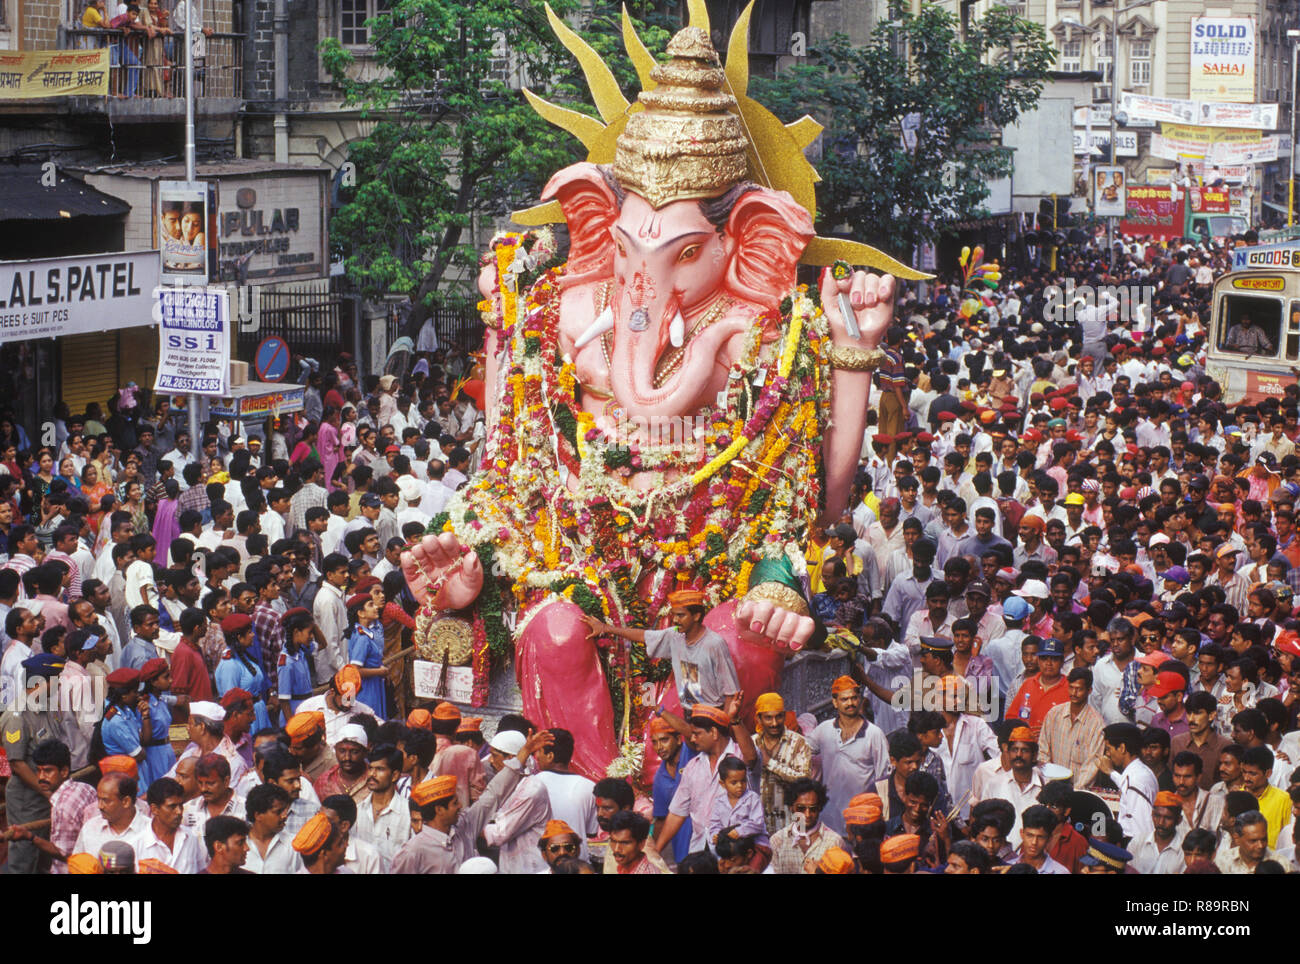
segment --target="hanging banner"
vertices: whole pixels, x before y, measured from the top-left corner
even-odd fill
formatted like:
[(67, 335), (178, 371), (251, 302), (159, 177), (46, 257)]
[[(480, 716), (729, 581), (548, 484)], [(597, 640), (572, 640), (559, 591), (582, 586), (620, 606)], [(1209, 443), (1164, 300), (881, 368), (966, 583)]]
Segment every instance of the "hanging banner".
[(1212, 144), (1209, 159), (1210, 165), (1250, 165), (1271, 162), (1277, 160), (1279, 155), (1279, 138), (1275, 135), (1270, 135), (1263, 138), (1257, 143), (1247, 140), (1228, 139), (1217, 140)]
[(0, 51), (0, 101), (33, 99), (68, 96), (107, 96), (109, 91), (110, 49), (75, 51)]
[(157, 235), (161, 261), (161, 280), (163, 284), (205, 285), (216, 276), (217, 231), (216, 184), (205, 182), (159, 181), (158, 186)]
[(1255, 99), (1256, 28), (1254, 18), (1197, 17), (1191, 20), (1191, 37), (1189, 95), (1192, 99), (1232, 103), (1253, 103)]
[(152, 293), (158, 282), (158, 261), (156, 252), (150, 251), (0, 263), (0, 342), (61, 337), (152, 324)]
[(1125, 92), (1120, 94), (1120, 109), (1127, 117), (1130, 123), (1135, 120), (1156, 122), (1192, 124), (1196, 122), (1198, 114), (1197, 106), (1193, 101), (1151, 97), (1143, 95)]
[(228, 290), (221, 288), (203, 288), (186, 286), (179, 288), (157, 288), (154, 293), (159, 322), (159, 359), (154, 391), (171, 394), (191, 393), (196, 395), (225, 396), (228, 392), (231, 332)]
[(1123, 167), (1094, 167), (1093, 178), (1093, 203), (1094, 213), (1100, 217), (1124, 217), (1126, 213), (1126, 175)]
[(1244, 103), (1230, 103), (1203, 101), (1198, 104), (1198, 123), (1207, 127), (1248, 128), (1270, 131), (1278, 126), (1278, 104)]

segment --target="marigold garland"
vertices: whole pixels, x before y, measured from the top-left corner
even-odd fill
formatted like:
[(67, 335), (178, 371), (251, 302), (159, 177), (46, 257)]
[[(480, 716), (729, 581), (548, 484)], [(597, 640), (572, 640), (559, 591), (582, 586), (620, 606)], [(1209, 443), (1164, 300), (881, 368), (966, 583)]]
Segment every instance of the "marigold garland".
[[(765, 558), (787, 558), (799, 574), (803, 571), (802, 543), (819, 510), (822, 490), (820, 447), (828, 415), (820, 392), (829, 382), (829, 333), (814, 292), (798, 287), (780, 305), (754, 320), (727, 384), (725, 406), (703, 408), (704, 437), (669, 440), (607, 438), (583, 407), (574, 363), (557, 349), (562, 265), (539, 271), (530, 287), (520, 286), (521, 308), (500, 285), (504, 314), (521, 322), (503, 324), (503, 408), (485, 447), (481, 472), (428, 527), (431, 532), (451, 531), (477, 551), (488, 575), (479, 603), (489, 654), (498, 659), (510, 652), (509, 633), (500, 616), (502, 598), (491, 568), (498, 564), (522, 614), (556, 593), (575, 602), (585, 613), (625, 625), (652, 627), (666, 623), (668, 593), (683, 586), (705, 590), (712, 606), (746, 591), (754, 564)], [(645, 723), (640, 681), (667, 679), (668, 663), (646, 659), (643, 645), (602, 651), (616, 718), (622, 718), (624, 691), (632, 701), (629, 724), (634, 733)], [(527, 236), (506, 235), (493, 242), (499, 278), (504, 275)], [(634, 475), (648, 475), (653, 484), (647, 493), (630, 486)]]

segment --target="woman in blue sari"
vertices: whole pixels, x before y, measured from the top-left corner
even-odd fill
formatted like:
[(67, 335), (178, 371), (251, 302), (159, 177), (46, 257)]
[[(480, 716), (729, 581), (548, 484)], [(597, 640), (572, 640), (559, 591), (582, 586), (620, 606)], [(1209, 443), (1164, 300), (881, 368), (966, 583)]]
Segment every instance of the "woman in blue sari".
[[(222, 621), (221, 627), (226, 640), (227, 648), (214, 673), (218, 697), (235, 688), (243, 689), (255, 697), (253, 731), (271, 727), (268, 709), (268, 698), (269, 684), (259, 662), (251, 657), (248, 651), (253, 635), (251, 618), (245, 614), (234, 612)], [(278, 709), (278, 699), (273, 693), (270, 697), (271, 709)]]
[(381, 605), (371, 593), (357, 593), (348, 599), (349, 626), (348, 659), (350, 664), (358, 667), (362, 680), (362, 686), (357, 699), (372, 708), (379, 719), (387, 718), (386, 680), (387, 672), (383, 665), (384, 635), (382, 626), (379, 620)]

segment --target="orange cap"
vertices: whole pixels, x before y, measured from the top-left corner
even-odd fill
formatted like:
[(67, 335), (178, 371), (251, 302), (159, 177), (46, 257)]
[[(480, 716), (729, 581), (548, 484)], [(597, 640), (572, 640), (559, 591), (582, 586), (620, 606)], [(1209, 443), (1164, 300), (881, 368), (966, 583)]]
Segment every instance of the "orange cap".
[(429, 711), (423, 708), (419, 708), (409, 712), (406, 722), (408, 727), (429, 730), (431, 726), (432, 717)]
[(456, 732), (460, 734), (480, 732), (482, 718), (476, 718), (470, 717), (468, 718), (463, 718)]
[(661, 717), (652, 717), (649, 723), (649, 732), (651, 736), (655, 735), (675, 732), (674, 728), (665, 720)]
[(300, 744), (306, 742), (313, 735), (324, 730), (325, 726), (325, 718), (323, 713), (318, 711), (311, 712), (299, 712), (290, 718), (285, 728), (293, 744)]
[(831, 689), (832, 695), (838, 695), (843, 692), (851, 690), (856, 691), (859, 687), (857, 683), (848, 675), (843, 675), (832, 682)]
[(778, 693), (768, 692), (760, 695), (755, 702), (755, 713), (781, 713), (785, 710), (783, 699)]
[(314, 854), (321, 850), (328, 841), (333, 831), (333, 824), (323, 813), (318, 812), (305, 823), (294, 837), (292, 843), (293, 849), (301, 854), (309, 856)]
[(857, 806), (851, 806), (843, 811), (844, 822), (846, 826), (866, 826), (880, 821), (883, 817), (882, 808), (878, 805), (865, 804)]
[(145, 858), (137, 861), (137, 874), (169, 874), (176, 875), (178, 871), (161, 861), (155, 858)]
[(696, 704), (691, 707), (690, 714), (691, 718), (703, 718), (723, 727), (730, 727), (732, 722), (730, 716), (719, 708), (704, 704)]
[(563, 820), (551, 819), (546, 824), (543, 834), (540, 839), (545, 840), (553, 837), (565, 835), (572, 835), (577, 836), (576, 832)]
[(842, 848), (835, 847), (828, 850), (823, 854), (818, 863), (818, 868), (825, 874), (851, 874), (854, 870), (853, 858)]
[(432, 718), (441, 721), (458, 721), (462, 718), (460, 710), (453, 704), (444, 700), (438, 704), (434, 709), (432, 713)]
[(354, 697), (359, 693), (362, 681), (358, 667), (350, 664), (343, 667), (335, 674), (333, 682), (335, 688), (341, 695)]
[(123, 755), (113, 755), (104, 758), (98, 762), (101, 774), (106, 775), (110, 773), (121, 773), (134, 779), (138, 776), (138, 764), (133, 758)]
[(879, 794), (872, 792), (866, 792), (855, 795), (849, 802), (849, 807), (872, 806), (883, 810), (883, 801)]
[(1182, 806), (1182, 801), (1178, 794), (1171, 791), (1159, 791), (1154, 798), (1153, 806), (1158, 807), (1167, 807), (1181, 810)]
[(449, 774), (434, 777), (427, 780), (418, 785), (411, 790), (411, 801), (418, 806), (425, 806), (435, 801), (453, 796), (457, 789), (457, 777)]
[(669, 594), (668, 599), (669, 606), (673, 608), (681, 607), (700, 606), (706, 605), (706, 597), (702, 591), (694, 590), (679, 590)]
[(883, 863), (897, 863), (916, 858), (919, 854), (920, 844), (920, 836), (913, 834), (903, 834), (889, 838), (882, 843), (880, 850), (880, 858)]
[(1020, 726), (1013, 729), (1010, 733), (1008, 743), (1023, 742), (1035, 743), (1036, 741), (1033, 736), (1032, 732), (1028, 727)]
[(104, 874), (104, 869), (99, 860), (93, 855), (84, 852), (73, 854), (67, 858), (67, 868), (69, 874)]

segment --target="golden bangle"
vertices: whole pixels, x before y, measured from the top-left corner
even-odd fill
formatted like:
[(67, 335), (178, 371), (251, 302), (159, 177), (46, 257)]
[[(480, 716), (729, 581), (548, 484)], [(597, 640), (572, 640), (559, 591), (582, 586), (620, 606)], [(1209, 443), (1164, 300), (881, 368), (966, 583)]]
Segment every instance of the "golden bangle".
[(773, 582), (763, 582), (749, 589), (745, 597), (746, 601), (757, 601), (762, 600), (770, 602), (774, 605), (796, 613), (801, 616), (810, 616), (811, 612), (807, 602), (801, 594), (792, 588), (781, 583)]
[(869, 349), (863, 349), (850, 347), (832, 346), (829, 351), (828, 358), (832, 367), (839, 370), (866, 372), (873, 371), (878, 368), (884, 359), (884, 352), (881, 348)]

